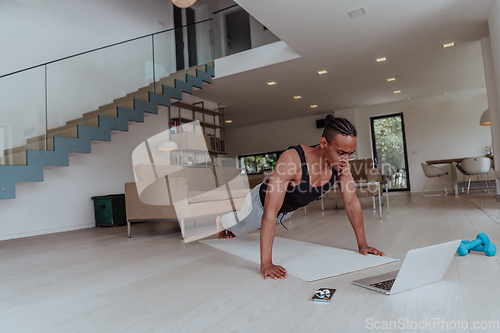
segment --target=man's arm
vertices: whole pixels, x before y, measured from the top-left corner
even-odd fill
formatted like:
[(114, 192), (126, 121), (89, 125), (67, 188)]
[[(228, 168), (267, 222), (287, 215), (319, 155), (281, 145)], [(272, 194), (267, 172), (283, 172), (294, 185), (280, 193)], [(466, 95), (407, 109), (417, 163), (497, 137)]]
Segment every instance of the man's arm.
[(283, 203), (287, 188), (290, 181), (294, 178), (296, 173), (293, 152), (291, 151), (285, 151), (280, 157), (277, 162), (276, 167), (269, 180), (265, 199), (263, 216), (261, 222), (260, 242), (261, 262), (261, 272), (266, 280), (268, 276), (275, 279), (280, 278), (286, 278), (286, 270), (281, 266), (272, 264), (272, 249), (275, 233), (277, 214)]
[(368, 246), (366, 238), (362, 213), (361, 206), (355, 192), (355, 183), (348, 166), (339, 174), (338, 180), (345, 208), (350, 222), (352, 226), (357, 240), (359, 252), (365, 255), (372, 253), (376, 255), (385, 256), (385, 254), (375, 248)]

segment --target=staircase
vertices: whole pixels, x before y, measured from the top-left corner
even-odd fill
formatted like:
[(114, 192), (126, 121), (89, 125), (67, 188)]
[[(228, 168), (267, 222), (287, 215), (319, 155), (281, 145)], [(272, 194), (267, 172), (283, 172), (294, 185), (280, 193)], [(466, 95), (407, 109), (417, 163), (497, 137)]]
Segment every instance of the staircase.
[(43, 166), (69, 166), (69, 153), (91, 153), (91, 140), (111, 141), (111, 130), (128, 131), (128, 121), (144, 122), (144, 112), (152, 114), (158, 114), (158, 105), (169, 107), (171, 103), (171, 99), (182, 100), (182, 92), (193, 94), (193, 88), (203, 89), (203, 82), (210, 83), (215, 74), (213, 63), (193, 67), (184, 71), (180, 71), (118, 99), (109, 104), (101, 106), (97, 110), (86, 113), (80, 118), (68, 121), (65, 126), (48, 130), (46, 136), (44, 135), (28, 139), (26, 145), (5, 150), (6, 163), (11, 165), (0, 165), (0, 199), (15, 199), (15, 183), (20, 182), (43, 182)]

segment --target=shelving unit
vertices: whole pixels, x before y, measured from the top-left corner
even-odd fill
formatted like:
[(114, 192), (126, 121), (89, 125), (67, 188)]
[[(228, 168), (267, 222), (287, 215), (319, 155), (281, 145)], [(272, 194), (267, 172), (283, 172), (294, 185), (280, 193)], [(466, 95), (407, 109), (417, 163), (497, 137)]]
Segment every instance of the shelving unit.
[[(204, 102), (190, 104), (182, 102), (173, 103), (169, 109), (169, 117), (170, 127), (176, 126), (181, 132), (171, 134), (171, 140), (177, 143), (179, 149), (171, 152), (171, 164), (190, 165), (194, 164), (198, 165), (203, 163), (207, 164), (211, 158), (226, 154), (225, 131), (224, 113), (222, 108), (213, 110), (205, 108)], [(183, 125), (197, 120), (199, 121), (203, 133), (204, 141), (200, 141), (199, 134), (184, 130)], [(172, 108), (178, 108), (178, 116), (172, 117)], [(185, 113), (180, 110), (191, 111), (191, 119)]]
[[(205, 127), (212, 128), (224, 128), (224, 126), (217, 125), (215, 124), (205, 123), (200, 121), (200, 124)], [(179, 123), (188, 123), (194, 120), (191, 119), (178, 117), (171, 119), (174, 121), (179, 121)]]

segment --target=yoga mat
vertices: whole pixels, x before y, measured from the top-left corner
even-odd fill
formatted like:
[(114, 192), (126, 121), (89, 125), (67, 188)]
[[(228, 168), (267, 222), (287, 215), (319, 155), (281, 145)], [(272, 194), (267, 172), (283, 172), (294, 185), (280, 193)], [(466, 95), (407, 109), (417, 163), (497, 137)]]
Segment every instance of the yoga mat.
[[(287, 274), (309, 282), (336, 276), (395, 262), (399, 260), (391, 258), (372, 255), (365, 256), (355, 251), (346, 250), (299, 241), (276, 237), (275, 236), (273, 250), (273, 263), (283, 266), (287, 270)], [(241, 238), (223, 239), (214, 239), (199, 241), (205, 244), (240, 257), (251, 261), (260, 265), (260, 234), (249, 234)]]

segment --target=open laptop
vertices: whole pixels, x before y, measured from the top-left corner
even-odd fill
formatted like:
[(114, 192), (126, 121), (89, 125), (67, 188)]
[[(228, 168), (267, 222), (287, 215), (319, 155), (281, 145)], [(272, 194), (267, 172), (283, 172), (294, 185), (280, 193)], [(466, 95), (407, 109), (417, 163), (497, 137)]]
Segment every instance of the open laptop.
[(400, 270), (376, 276), (353, 281), (353, 284), (390, 295), (436, 282), (442, 279), (452, 260), (456, 251), (460, 245), (461, 239), (449, 242), (412, 250), (408, 252)]

